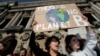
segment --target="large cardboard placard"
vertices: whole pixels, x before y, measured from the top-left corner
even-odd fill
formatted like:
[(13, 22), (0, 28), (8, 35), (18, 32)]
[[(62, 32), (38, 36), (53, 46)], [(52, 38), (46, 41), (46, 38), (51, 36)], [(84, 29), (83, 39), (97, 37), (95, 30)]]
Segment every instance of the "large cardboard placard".
[(49, 31), (58, 30), (59, 28), (63, 29), (75, 27), (86, 26), (90, 25), (89, 24), (85, 19), (84, 21), (82, 17), (83, 15), (82, 14), (75, 4), (64, 4), (62, 5), (54, 5), (41, 7), (37, 7), (35, 12), (35, 16), (34, 20), (39, 24), (36, 24), (33, 28), (34, 31), (36, 32), (40, 32)]

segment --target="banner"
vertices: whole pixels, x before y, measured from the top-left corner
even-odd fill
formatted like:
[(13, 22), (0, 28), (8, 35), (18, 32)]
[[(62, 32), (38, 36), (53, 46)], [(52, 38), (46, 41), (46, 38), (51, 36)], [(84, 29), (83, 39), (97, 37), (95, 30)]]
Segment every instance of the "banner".
[(61, 5), (54, 5), (41, 7), (37, 7), (35, 13), (35, 18), (34, 19), (38, 24), (33, 27), (33, 30), (36, 32), (40, 32), (49, 31), (58, 30), (59, 28), (63, 29), (75, 27), (86, 26), (90, 25), (89, 24), (87, 21), (83, 20), (82, 16), (84, 16), (82, 14), (75, 4), (65, 4)]

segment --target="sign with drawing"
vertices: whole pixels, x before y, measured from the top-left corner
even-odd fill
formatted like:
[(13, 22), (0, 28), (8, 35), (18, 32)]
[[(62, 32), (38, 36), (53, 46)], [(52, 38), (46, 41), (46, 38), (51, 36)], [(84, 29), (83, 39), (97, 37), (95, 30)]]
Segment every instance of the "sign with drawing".
[(35, 16), (34, 20), (39, 24), (36, 24), (33, 28), (34, 31), (36, 32), (40, 32), (49, 31), (58, 30), (59, 28), (63, 29), (75, 27), (86, 26), (90, 25), (89, 24), (87, 21), (83, 20), (82, 16), (84, 16), (82, 14), (75, 4), (64, 4), (62, 5), (54, 5), (41, 7), (37, 7), (35, 12)]

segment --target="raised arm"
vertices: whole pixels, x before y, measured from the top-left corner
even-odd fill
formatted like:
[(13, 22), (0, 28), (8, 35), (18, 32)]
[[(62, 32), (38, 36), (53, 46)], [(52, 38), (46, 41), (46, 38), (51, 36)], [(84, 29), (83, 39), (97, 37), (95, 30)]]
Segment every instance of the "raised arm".
[[(97, 42), (97, 39), (95, 33), (94, 33), (92, 28), (90, 27), (92, 26), (88, 26), (86, 27), (87, 33), (87, 41), (85, 45), (85, 47), (87, 47), (91, 49), (92, 49), (96, 46)], [(83, 15), (82, 18), (87, 21), (88, 21), (88, 18), (87, 17)]]
[[(32, 51), (34, 52), (35, 56), (39, 56), (43, 55), (44, 56), (44, 51), (39, 47), (35, 41), (35, 33), (33, 31), (32, 34), (30, 38), (30, 44), (29, 44)], [(35, 20), (32, 25), (34, 28), (34, 25), (38, 24), (37, 23)]]
[(95, 34), (89, 25), (87, 28), (87, 40), (85, 48), (86, 47), (90, 48), (88, 49), (92, 49), (96, 46), (97, 42), (97, 39)]
[(35, 55), (35, 56), (39, 56), (44, 55), (44, 51), (39, 47), (35, 41), (35, 37), (34, 34), (35, 36), (34, 31), (30, 39), (30, 44), (29, 44), (31, 49)]

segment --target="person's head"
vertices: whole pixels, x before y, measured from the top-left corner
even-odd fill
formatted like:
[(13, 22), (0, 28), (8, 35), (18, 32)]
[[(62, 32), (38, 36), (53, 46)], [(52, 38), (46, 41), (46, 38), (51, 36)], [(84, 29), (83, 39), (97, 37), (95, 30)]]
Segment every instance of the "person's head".
[(6, 44), (2, 42), (0, 42), (0, 51), (4, 51), (5, 50)]
[(26, 56), (27, 52), (28, 51), (24, 48), (23, 47), (20, 51), (20, 56)]
[(12, 56), (12, 54), (8, 54), (7, 56)]
[(76, 51), (78, 51), (80, 48), (80, 43), (76, 35), (68, 35), (65, 39), (66, 47), (66, 51), (69, 53)]
[(58, 51), (60, 42), (58, 38), (56, 36), (52, 36), (48, 38), (45, 43), (45, 47), (47, 51), (53, 50), (54, 51)]

